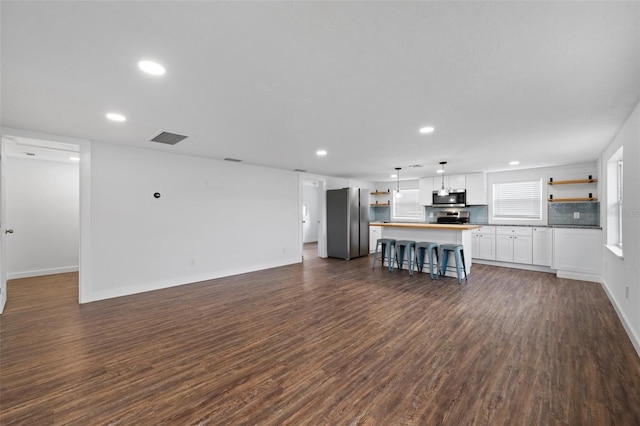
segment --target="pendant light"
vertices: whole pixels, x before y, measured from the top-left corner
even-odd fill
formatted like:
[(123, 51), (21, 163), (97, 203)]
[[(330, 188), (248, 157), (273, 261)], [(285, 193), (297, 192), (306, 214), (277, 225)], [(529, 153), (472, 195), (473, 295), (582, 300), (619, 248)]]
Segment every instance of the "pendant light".
[(397, 187), (395, 197), (397, 198), (401, 198), (402, 196), (401, 192), (400, 194), (399, 181), (399, 176), (401, 168), (400, 167), (396, 167), (395, 169), (396, 171), (397, 183)]
[(437, 195), (440, 196), (447, 196), (450, 194), (449, 193), (448, 189), (445, 189), (444, 182), (444, 166), (448, 163), (445, 161), (438, 163), (441, 165), (442, 175), (442, 185), (440, 191), (439, 189)]

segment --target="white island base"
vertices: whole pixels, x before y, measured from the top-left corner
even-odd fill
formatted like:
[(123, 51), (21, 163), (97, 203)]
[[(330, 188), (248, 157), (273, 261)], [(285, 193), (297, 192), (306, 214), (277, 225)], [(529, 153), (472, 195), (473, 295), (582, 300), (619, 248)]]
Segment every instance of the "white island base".
[[(444, 244), (455, 244), (463, 246), (465, 263), (467, 275), (470, 275), (472, 263), (472, 243), (471, 230), (479, 228), (477, 225), (459, 225), (394, 223), (371, 223), (370, 226), (380, 226), (382, 230), (381, 233), (381, 238), (391, 238), (397, 240), (408, 240), (418, 242), (433, 242), (439, 245)], [(444, 275), (457, 278), (455, 268), (449, 268)], [(455, 266), (455, 262), (452, 255), (449, 255), (448, 266)], [(422, 271), (429, 274), (429, 269), (426, 264)], [(405, 261), (402, 269), (408, 269), (408, 265)]]

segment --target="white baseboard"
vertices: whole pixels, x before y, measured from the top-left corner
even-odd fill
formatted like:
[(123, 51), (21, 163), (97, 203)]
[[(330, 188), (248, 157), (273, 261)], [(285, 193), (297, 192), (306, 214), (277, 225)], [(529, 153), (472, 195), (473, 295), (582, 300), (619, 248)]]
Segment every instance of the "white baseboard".
[(517, 269), (534, 271), (550, 273), (555, 273), (556, 271), (548, 267), (544, 266), (524, 264), (505, 262), (495, 261), (480, 259), (472, 259), (472, 264), (479, 264)]
[(601, 276), (593, 274), (578, 272), (574, 272), (568, 271), (558, 270), (556, 274), (558, 278), (566, 278), (576, 280), (586, 281), (599, 283), (603, 282)]
[(41, 276), (57, 274), (73, 272), (79, 272), (79, 266), (70, 266), (68, 267), (64, 267), (47, 269), (27, 271), (10, 273), (7, 273), (7, 280), (25, 278)]
[(187, 276), (170, 280), (144, 283), (132, 286), (124, 287), (86, 294), (82, 294), (80, 302), (81, 304), (130, 295), (172, 287), (191, 284), (204, 281), (268, 269), (302, 262), (301, 257), (296, 257), (274, 262), (268, 262), (240, 268), (234, 268), (196, 275)]
[(606, 294), (614, 308), (623, 326), (635, 349), (640, 358), (640, 338), (636, 335), (631, 327), (630, 327), (625, 315), (619, 307), (615, 299), (609, 290), (603, 278), (601, 284)]

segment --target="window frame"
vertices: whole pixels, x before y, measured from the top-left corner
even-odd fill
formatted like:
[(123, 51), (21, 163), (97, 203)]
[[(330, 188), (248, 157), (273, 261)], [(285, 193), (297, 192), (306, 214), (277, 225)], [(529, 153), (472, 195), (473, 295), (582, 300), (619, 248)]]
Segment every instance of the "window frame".
[[(546, 201), (548, 190), (546, 183), (547, 179), (547, 175), (543, 170), (534, 172), (529, 171), (515, 172), (503, 172), (488, 175), (487, 188), (488, 186), (488, 224), (519, 225), (535, 225), (542, 226), (547, 225), (547, 221), (548, 211)], [(540, 215), (538, 218), (506, 217), (494, 217), (494, 185), (498, 184), (524, 182), (535, 182), (540, 183)]]
[[(397, 190), (393, 190), (393, 195), (391, 201), (391, 221), (399, 221), (408, 222), (410, 221), (421, 222), (425, 220), (425, 210), (424, 206), (420, 205), (419, 198), (419, 188), (405, 188), (400, 190), (402, 197), (400, 198), (396, 197)], [(416, 209), (418, 213), (414, 216), (396, 216), (396, 203), (400, 201), (406, 201), (407, 195), (411, 193), (411, 197), (415, 197)]]
[(623, 145), (609, 157), (603, 167), (606, 167), (607, 175), (606, 192), (606, 204), (607, 208), (606, 221), (606, 242), (605, 246), (615, 255), (620, 258), (623, 258), (623, 241), (624, 209), (624, 154)]

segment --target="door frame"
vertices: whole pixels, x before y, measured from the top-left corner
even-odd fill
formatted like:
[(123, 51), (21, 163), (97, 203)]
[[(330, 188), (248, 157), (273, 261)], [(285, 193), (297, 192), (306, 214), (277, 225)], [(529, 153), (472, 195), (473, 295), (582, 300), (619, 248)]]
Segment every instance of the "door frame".
[[(78, 292), (80, 304), (87, 302), (85, 295), (90, 294), (91, 284), (91, 228), (90, 224), (91, 212), (90, 194), (91, 176), (91, 141), (87, 140), (44, 134), (26, 130), (2, 127), (0, 131), (2, 147), (0, 163), (0, 181), (1, 192), (0, 197), (5, 198), (6, 194), (5, 177), (4, 138), (21, 137), (45, 141), (66, 143), (78, 146), (80, 159), (79, 170), (79, 276)], [(5, 203), (3, 198), (0, 210), (0, 229), (3, 241), (0, 245), (0, 284), (2, 291), (0, 298), (0, 313), (2, 313), (6, 302), (9, 298), (6, 288), (6, 247), (4, 240), (6, 225), (6, 218)]]
[(304, 201), (303, 192), (304, 181), (312, 181), (317, 183), (318, 209), (317, 215), (318, 219), (317, 252), (317, 256), (327, 258), (326, 237), (326, 179), (322, 177), (314, 175), (307, 175), (299, 172), (299, 231), (300, 251), (301, 255), (304, 251), (303, 223), (302, 225), (303, 217), (302, 213)]

